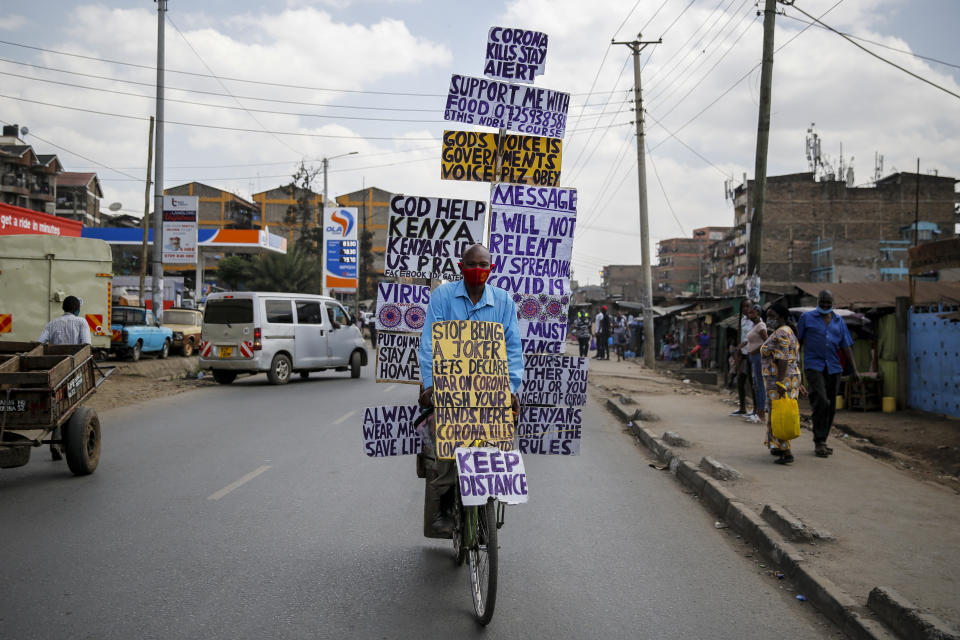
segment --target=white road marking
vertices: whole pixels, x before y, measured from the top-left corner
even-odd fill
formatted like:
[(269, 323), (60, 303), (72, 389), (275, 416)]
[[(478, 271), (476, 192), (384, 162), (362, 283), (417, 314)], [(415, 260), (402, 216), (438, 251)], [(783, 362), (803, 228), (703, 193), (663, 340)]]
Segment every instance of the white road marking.
[(263, 465), (226, 486), (208, 497), (207, 500), (219, 500), (231, 492), (270, 469), (272, 465)]
[(391, 384), (384, 389), (385, 392), (389, 392), (393, 390), (396, 386), (396, 384)]
[(335, 425), (338, 425), (342, 423), (351, 417), (356, 414), (356, 411), (351, 411), (341, 417), (332, 423)]

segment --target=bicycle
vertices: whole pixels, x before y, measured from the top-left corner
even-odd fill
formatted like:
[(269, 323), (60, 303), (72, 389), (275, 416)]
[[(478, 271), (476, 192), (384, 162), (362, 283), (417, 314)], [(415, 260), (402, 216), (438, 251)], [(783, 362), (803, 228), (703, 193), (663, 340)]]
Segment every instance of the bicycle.
[[(458, 483), (454, 487), (453, 522), (452, 538), (455, 566), (462, 566), (466, 559), (469, 570), (469, 581), (475, 616), (480, 625), (486, 626), (492, 619), (495, 610), (498, 579), (498, 530), (503, 526), (506, 505), (491, 496), (483, 506), (463, 506), (460, 489)], [(418, 457), (418, 476), (430, 481), (429, 475), (425, 470), (421, 453)], [(414, 424), (415, 429), (434, 411), (430, 408), (421, 414)], [(468, 447), (482, 447), (490, 444), (481, 440), (474, 440)], [(427, 502), (425, 500), (425, 518), (431, 514), (426, 514)]]

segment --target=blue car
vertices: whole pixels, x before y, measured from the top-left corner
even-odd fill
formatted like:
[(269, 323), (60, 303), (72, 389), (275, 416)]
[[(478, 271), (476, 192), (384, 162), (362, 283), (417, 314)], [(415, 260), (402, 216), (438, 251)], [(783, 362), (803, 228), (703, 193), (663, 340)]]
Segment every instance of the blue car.
[(161, 360), (169, 355), (173, 337), (171, 329), (160, 325), (151, 311), (140, 307), (114, 306), (111, 315), (111, 352), (121, 357), (127, 357), (133, 361), (137, 361), (143, 353), (156, 353)]

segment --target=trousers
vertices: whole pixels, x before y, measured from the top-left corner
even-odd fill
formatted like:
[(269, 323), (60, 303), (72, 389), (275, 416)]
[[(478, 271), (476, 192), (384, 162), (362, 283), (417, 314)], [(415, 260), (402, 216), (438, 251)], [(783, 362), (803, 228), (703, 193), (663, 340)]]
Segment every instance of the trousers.
[(749, 356), (741, 354), (741, 360), (737, 378), (739, 407), (739, 411), (746, 411), (746, 396), (747, 386), (750, 382), (752, 372), (752, 368), (750, 363)]
[(814, 437), (814, 443), (826, 443), (833, 422), (836, 409), (836, 399), (839, 386), (840, 373), (830, 374), (827, 369), (821, 371), (806, 369), (807, 388), (811, 407)]
[(590, 336), (584, 337), (578, 337), (579, 353), (580, 357), (586, 357), (589, 355)]

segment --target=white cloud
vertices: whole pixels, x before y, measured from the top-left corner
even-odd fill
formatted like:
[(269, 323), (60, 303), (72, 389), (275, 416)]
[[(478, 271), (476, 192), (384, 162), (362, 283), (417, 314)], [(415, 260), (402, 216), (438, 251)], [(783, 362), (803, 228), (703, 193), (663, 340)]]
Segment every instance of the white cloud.
[(15, 14), (12, 15), (0, 16), (0, 31), (14, 31), (26, 25), (28, 21), (24, 16)]

